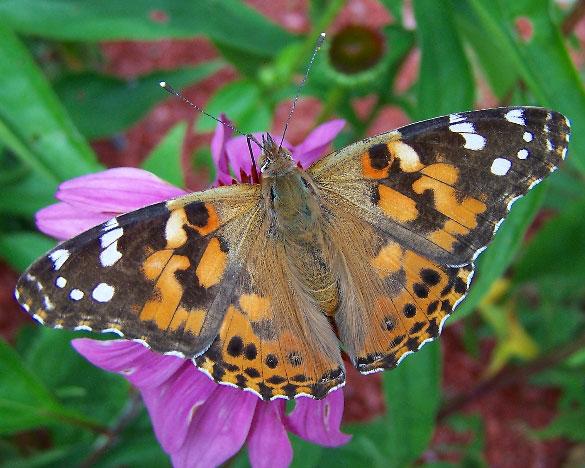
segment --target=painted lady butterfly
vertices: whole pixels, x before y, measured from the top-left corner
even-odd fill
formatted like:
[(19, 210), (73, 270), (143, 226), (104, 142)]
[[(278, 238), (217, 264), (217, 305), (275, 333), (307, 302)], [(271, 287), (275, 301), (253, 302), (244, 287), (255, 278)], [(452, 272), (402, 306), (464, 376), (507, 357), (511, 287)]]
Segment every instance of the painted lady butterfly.
[(140, 341), (157, 351), (189, 358), (216, 381), (251, 390), (266, 399), (304, 395), (320, 398), (346, 381), (339, 343), (362, 374), (395, 367), (403, 358), (440, 334), (444, 321), (465, 296), (473, 274), (475, 257), (487, 246), (513, 202), (554, 170), (565, 156), (570, 132), (568, 119), (558, 113), (540, 108), (512, 107), (453, 114), (405, 126), (398, 130), (364, 139), (325, 157), (306, 170), (299, 169), (286, 149), (281, 149), (268, 137), (264, 143), (261, 183), (225, 186), (191, 194), (116, 217), (60, 245), (33, 264), (18, 282), (16, 296), (24, 309), (43, 324), (54, 327), (110, 332)]

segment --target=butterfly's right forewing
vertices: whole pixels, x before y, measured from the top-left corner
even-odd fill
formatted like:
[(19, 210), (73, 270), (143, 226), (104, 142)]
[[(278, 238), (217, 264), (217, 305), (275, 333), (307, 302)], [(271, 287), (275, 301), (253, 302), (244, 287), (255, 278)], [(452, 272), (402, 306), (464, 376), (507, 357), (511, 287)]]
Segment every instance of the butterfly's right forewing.
[(421, 344), (437, 335), (444, 319), (465, 295), (473, 270), (473, 260), (488, 244), (514, 201), (556, 169), (566, 154), (570, 131), (568, 120), (561, 114), (541, 108), (510, 107), (455, 114), (409, 125), (396, 131), (363, 140), (328, 156), (309, 169), (331, 216), (329, 235), (342, 257), (339, 267), (342, 296), (354, 299), (343, 303), (335, 316), (343, 343), (350, 350), (354, 363), (365, 373), (393, 366), (408, 352), (417, 350)]

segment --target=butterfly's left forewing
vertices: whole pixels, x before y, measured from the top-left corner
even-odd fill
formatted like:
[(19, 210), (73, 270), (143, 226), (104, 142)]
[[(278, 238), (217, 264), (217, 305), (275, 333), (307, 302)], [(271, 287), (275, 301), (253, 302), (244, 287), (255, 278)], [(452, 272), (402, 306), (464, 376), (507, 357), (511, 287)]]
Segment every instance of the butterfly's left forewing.
[(254, 216), (260, 195), (257, 186), (239, 185), (220, 188), (152, 205), (114, 218), (62, 243), (31, 266), (22, 276), (17, 285), (16, 294), (21, 306), (42, 323), (51, 327), (113, 332), (130, 339), (142, 340), (156, 351), (178, 353), (190, 358), (203, 352), (215, 338), (228, 306), (221, 301), (221, 291), (229, 290), (241, 273), (242, 267), (237, 263), (239, 244), (246, 236), (241, 231), (243, 225), (249, 225)]
[(339, 308), (336, 317), (341, 339), (359, 370), (366, 373), (394, 366), (402, 357), (439, 333), (441, 323), (466, 293), (473, 269), (473, 260), (488, 244), (513, 202), (554, 170), (565, 156), (570, 132), (568, 120), (559, 113), (540, 108), (510, 107), (455, 114), (412, 124), (395, 131), (362, 140), (324, 158), (308, 170), (330, 215), (329, 235), (336, 249), (342, 253), (343, 260), (338, 266), (342, 296), (352, 298)]

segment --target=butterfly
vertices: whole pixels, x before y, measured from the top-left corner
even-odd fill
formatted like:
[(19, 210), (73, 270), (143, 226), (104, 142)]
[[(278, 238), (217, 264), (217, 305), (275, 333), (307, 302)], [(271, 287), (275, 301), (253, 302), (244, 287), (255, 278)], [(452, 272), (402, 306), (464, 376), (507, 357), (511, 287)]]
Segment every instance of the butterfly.
[(141, 342), (158, 352), (190, 359), (217, 382), (250, 390), (266, 400), (304, 395), (320, 399), (346, 382), (341, 348), (361, 373), (367, 374), (395, 367), (405, 357), (439, 335), (446, 319), (466, 295), (474, 270), (474, 260), (487, 246), (513, 203), (555, 169), (566, 155), (570, 131), (569, 121), (558, 112), (532, 107), (508, 107), (453, 114), (415, 123), (393, 131), (364, 139), (326, 156), (304, 171), (293, 160), (290, 153), (266, 136), (260, 158), (261, 180), (256, 184), (235, 184), (193, 193), (117, 216), (59, 245), (37, 261), (20, 277), (15, 294), (22, 307), (40, 322), (52, 327), (111, 332)]

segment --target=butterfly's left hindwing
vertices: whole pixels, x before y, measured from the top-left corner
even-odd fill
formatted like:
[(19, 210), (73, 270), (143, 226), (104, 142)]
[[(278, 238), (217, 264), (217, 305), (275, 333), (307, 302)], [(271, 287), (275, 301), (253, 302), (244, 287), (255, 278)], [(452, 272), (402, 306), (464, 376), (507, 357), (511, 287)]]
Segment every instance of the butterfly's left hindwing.
[(330, 238), (345, 259), (339, 266), (341, 296), (353, 298), (340, 306), (336, 316), (340, 337), (360, 371), (367, 373), (395, 366), (402, 356), (438, 334), (443, 320), (465, 295), (473, 269), (473, 260), (489, 243), (513, 202), (557, 168), (566, 153), (570, 130), (568, 120), (561, 114), (541, 108), (510, 107), (455, 114), (412, 124), (395, 131), (362, 140), (322, 159), (308, 170), (318, 188), (323, 204), (331, 214)]

